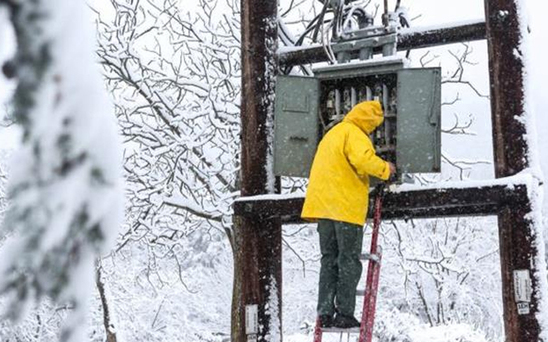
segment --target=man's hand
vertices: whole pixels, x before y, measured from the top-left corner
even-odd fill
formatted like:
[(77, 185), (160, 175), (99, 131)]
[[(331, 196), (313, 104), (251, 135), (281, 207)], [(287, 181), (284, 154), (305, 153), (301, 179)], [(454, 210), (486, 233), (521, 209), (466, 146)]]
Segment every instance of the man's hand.
[(390, 177), (394, 176), (395, 175), (397, 170), (396, 171), (396, 167), (393, 163), (389, 162), (388, 162), (390, 173)]

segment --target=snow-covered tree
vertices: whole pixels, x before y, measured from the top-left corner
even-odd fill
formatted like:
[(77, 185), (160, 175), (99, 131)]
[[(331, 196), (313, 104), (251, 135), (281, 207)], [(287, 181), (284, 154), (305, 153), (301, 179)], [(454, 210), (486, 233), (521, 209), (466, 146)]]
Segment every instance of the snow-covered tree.
[[(219, 252), (231, 238), (231, 205), (237, 193), (239, 137), (239, 92), (240, 86), (239, 31), (236, 2), (202, 1), (198, 12), (188, 12), (185, 4), (178, 1), (134, 1), (116, 0), (110, 2), (106, 12), (103, 6), (96, 5), (99, 43), (98, 54), (104, 67), (107, 83), (113, 94), (125, 147), (124, 169), (126, 173), (128, 198), (125, 229), (120, 236), (116, 250), (105, 262), (104, 280), (106, 287), (112, 287), (114, 293), (120, 294), (119, 276), (113, 273), (112, 265), (133, 260), (134, 276), (141, 290), (156, 296), (171, 291), (183, 291), (191, 308), (200, 297), (201, 277), (192, 277), (199, 267), (202, 274), (223, 274), (216, 268), (228, 254)], [(158, 317), (152, 319), (154, 328), (146, 334), (135, 334), (130, 338), (160, 342), (167, 332), (156, 330), (170, 306), (167, 302), (158, 311)], [(116, 299), (107, 293), (104, 303), (116, 303)], [(142, 327), (141, 318), (133, 318), (133, 327)], [(135, 300), (132, 305), (141, 305), (143, 300)], [(220, 323), (216, 329), (223, 330)]]
[(120, 243), (121, 247), (135, 238), (159, 247), (170, 245), (173, 257), (178, 240), (198, 228), (221, 229), (230, 236), (231, 216), (230, 204), (237, 194), (236, 189), (239, 122), (238, 112), (239, 90), (239, 47), (237, 22), (234, 18), (236, 7), (223, 13), (215, 9), (215, 1), (205, 0), (200, 3), (203, 12), (198, 16), (190, 16), (184, 9), (185, 4), (175, 1), (159, 1), (138, 2), (118, 0), (111, 2), (115, 7), (114, 17), (105, 19), (99, 13), (99, 55), (105, 68), (107, 81), (114, 94), (117, 105), (117, 113), (125, 143), (125, 167), (129, 185), (128, 222)]
[(95, 259), (108, 250), (117, 234), (122, 212), (121, 157), (114, 116), (95, 62), (91, 25), (85, 3), (81, 1), (66, 1), (40, 0), (36, 1), (1, 1), (0, 5), (8, 7), (17, 42), (17, 53), (4, 71), (17, 78), (17, 88), (13, 97), (14, 119), (23, 129), (22, 147), (15, 154), (10, 170), (8, 193), (9, 207), (4, 219), (1, 232), (6, 239), (0, 252), (0, 289), (8, 301), (5, 306), (8, 316), (20, 320), (33, 304), (49, 298), (70, 308), (61, 340), (82, 341), (86, 330), (81, 328), (86, 319), (87, 305), (94, 281)]

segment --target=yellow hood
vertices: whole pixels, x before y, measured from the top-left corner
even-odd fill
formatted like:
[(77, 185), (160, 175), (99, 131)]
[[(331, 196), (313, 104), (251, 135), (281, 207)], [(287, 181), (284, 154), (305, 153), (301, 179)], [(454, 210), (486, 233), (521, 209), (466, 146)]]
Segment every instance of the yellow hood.
[(369, 177), (373, 176), (386, 181), (390, 175), (390, 169), (388, 163), (376, 155), (374, 146), (368, 136), (371, 131), (383, 122), (383, 115), (380, 103), (376, 101), (359, 103), (345, 118), (346, 123), (336, 125), (324, 135), (319, 145), (311, 168), (309, 182), (301, 217), (307, 220), (327, 219), (360, 225), (364, 225), (369, 201)]
[(382, 110), (380, 102), (376, 101), (365, 101), (360, 103), (353, 107), (351, 111), (347, 114), (343, 120), (345, 122), (349, 122), (357, 126), (364, 132), (369, 135), (376, 128), (381, 125), (384, 119)]

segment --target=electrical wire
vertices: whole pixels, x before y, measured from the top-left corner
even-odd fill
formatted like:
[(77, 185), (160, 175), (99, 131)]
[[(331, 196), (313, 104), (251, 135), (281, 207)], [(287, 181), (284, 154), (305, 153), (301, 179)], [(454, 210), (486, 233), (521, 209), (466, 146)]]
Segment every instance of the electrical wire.
[(321, 12), (318, 17), (318, 22), (316, 26), (312, 37), (312, 41), (315, 42), (317, 38), (318, 32), (321, 26), (323, 25), (325, 14), (326, 13), (328, 8), (329, 0), (324, 0), (324, 5)]
[(343, 28), (342, 26), (343, 34), (344, 34), (345, 29), (349, 27), (351, 25), (351, 21), (353, 18), (354, 14), (358, 8), (357, 6), (352, 6), (343, 16), (346, 18), (343, 23)]
[(387, 27), (389, 23), (388, 16), (388, 11), (389, 13), (388, 6), (388, 0), (384, 0), (384, 9), (383, 20), (383, 24), (386, 28)]
[[(320, 40), (323, 48), (328, 58), (331, 63), (336, 63), (336, 57), (330, 43), (330, 39), (337, 39), (344, 36), (345, 27), (350, 24), (352, 19), (355, 18), (359, 26), (363, 24), (367, 25), (368, 13), (356, 3), (347, 6), (344, 0), (339, 1), (335, 8), (330, 9), (330, 0), (317, 0), (323, 4), (321, 12), (309, 22), (305, 30), (295, 42), (294, 46), (301, 46), (304, 42), (306, 36), (312, 32), (311, 41), (318, 42), (318, 35), (320, 35)], [(333, 13), (333, 19), (326, 19), (326, 14)], [(371, 0), (363, 0), (357, 2), (370, 4)], [(331, 36), (328, 35), (331, 31)]]
[(329, 23), (330, 27), (328, 27), (326, 31), (325, 26), (323, 21), (321, 22), (322, 44), (323, 48), (331, 63), (334, 64), (336, 63), (336, 58), (329, 41), (327, 35), (326, 37), (326, 32), (330, 32), (328, 31), (331, 30), (331, 26), (332, 26), (334, 20)]
[(336, 13), (336, 25), (335, 29), (336, 35), (333, 37), (337, 38), (341, 37), (343, 33), (344, 15), (344, 5), (345, 7), (344, 1), (341, 0), (339, 3), (338, 9)]

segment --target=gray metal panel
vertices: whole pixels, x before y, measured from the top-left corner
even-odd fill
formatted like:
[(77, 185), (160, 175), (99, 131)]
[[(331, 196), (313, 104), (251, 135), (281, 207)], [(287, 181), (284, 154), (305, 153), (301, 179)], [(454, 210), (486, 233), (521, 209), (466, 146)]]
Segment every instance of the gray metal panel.
[(405, 66), (404, 59), (396, 57), (374, 59), (365, 61), (344, 63), (322, 67), (314, 68), (313, 71), (315, 76), (321, 80), (341, 79), (390, 73), (394, 73), (401, 69)]
[(319, 83), (318, 79), (310, 77), (286, 76), (278, 76), (276, 89), (275, 112), (274, 171), (276, 175), (300, 177), (307, 177), (312, 163), (318, 142), (319, 130), (319, 118), (318, 114), (319, 96)]
[(403, 69), (398, 72), (397, 107), (397, 165), (400, 172), (404, 173), (441, 172), (441, 68), (422, 68), (420, 69)]

